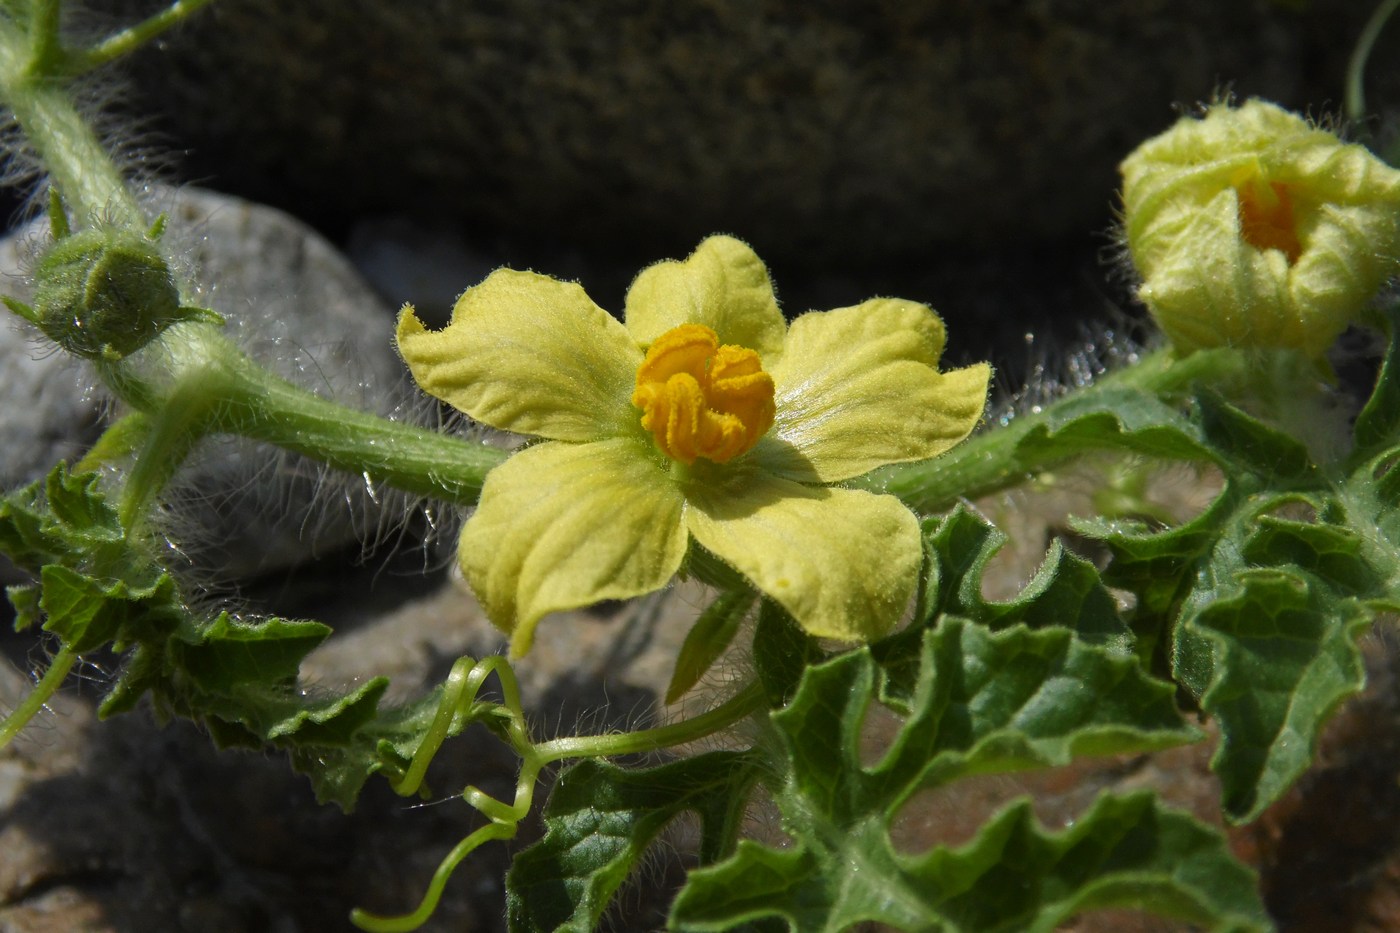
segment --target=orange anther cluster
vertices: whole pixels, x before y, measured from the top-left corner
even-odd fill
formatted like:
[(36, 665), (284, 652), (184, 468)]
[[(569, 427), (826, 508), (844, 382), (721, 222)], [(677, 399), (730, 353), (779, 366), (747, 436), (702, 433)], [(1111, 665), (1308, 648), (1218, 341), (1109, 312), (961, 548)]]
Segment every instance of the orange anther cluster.
[(756, 351), (733, 345), (720, 345), (715, 331), (702, 325), (684, 324), (664, 333), (651, 345), (637, 373), (632, 404), (642, 410), (642, 425), (654, 435), (658, 447), (670, 458), (689, 465), (699, 456), (722, 464), (750, 450), (772, 425), (775, 411), (773, 378), (763, 370)]
[(1256, 176), (1237, 186), (1241, 235), (1244, 240), (1259, 250), (1277, 249), (1284, 253), (1290, 265), (1296, 262), (1303, 251), (1297, 232), (1292, 198), (1288, 186), (1278, 182), (1267, 182)]

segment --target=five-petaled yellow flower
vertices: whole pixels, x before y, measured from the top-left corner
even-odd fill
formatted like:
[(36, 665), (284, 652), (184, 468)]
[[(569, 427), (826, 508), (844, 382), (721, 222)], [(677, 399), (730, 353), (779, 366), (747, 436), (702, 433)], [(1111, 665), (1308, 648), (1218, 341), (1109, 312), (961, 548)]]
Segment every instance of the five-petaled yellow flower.
[(1177, 349), (1183, 352), (1218, 346), (1291, 348), (1319, 358), (1400, 266), (1400, 174), (1367, 151), (1272, 104), (1252, 99), (1238, 107), (1216, 103), (1199, 119), (1184, 117), (1167, 131), (1142, 144), (1121, 164), (1125, 234), (1132, 259), (1142, 279), (1138, 294)]
[(897, 498), (833, 485), (885, 464), (931, 458), (963, 440), (982, 417), (990, 372), (985, 363), (945, 373), (937, 370), (946, 335), (941, 320), (924, 304), (875, 298), (853, 307), (799, 316), (789, 327), (779, 311), (766, 268), (747, 245), (719, 235), (705, 240), (686, 261), (657, 263), (640, 274), (627, 293), (624, 325), (593, 303), (578, 285), (527, 272), (500, 269), (462, 295), (445, 330), (428, 331), (408, 306), (399, 317), (397, 345), (423, 389), (492, 427), (542, 438), (492, 470), (460, 540), (459, 564), (491, 620), (510, 634), (513, 655), (529, 651), (537, 622), (548, 613), (657, 591), (679, 570), (692, 542), (722, 560), (783, 607), (811, 634), (848, 641), (868, 640), (896, 623), (912, 593), (922, 553), (916, 519)]

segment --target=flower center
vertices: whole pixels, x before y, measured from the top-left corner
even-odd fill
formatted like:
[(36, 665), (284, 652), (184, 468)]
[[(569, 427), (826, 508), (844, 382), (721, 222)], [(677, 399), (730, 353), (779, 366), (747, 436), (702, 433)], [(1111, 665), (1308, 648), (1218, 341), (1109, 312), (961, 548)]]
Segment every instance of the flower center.
[(1237, 186), (1241, 235), (1245, 241), (1261, 251), (1276, 249), (1284, 253), (1290, 265), (1296, 262), (1303, 250), (1297, 235), (1292, 199), (1287, 185), (1277, 182), (1267, 182), (1256, 174)]
[(652, 433), (660, 450), (672, 459), (691, 465), (700, 456), (722, 464), (750, 450), (771, 426), (775, 415), (774, 384), (771, 376), (762, 369), (760, 357), (754, 350), (734, 345), (720, 345), (714, 331), (702, 325), (684, 324), (662, 334), (650, 347), (637, 373), (632, 404), (642, 410), (642, 426)]

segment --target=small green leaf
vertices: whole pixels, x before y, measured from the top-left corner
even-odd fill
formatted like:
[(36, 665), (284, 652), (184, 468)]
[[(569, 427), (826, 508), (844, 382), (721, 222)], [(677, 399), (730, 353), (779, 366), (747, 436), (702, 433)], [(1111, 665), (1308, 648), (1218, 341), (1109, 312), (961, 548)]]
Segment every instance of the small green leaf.
[(253, 683), (275, 684), (285, 681), (294, 681), (303, 658), (331, 634), (329, 627), (315, 622), (296, 622), (273, 618), (250, 624), (236, 621), (227, 613), (221, 613), (213, 622), (200, 628), (194, 640), (174, 639), (170, 645), (171, 660), (193, 678), (195, 688), (203, 692), (230, 695), (240, 684)]
[(1193, 584), (1198, 563), (1207, 555), (1238, 502), (1229, 485), (1202, 514), (1181, 525), (1166, 529), (1153, 529), (1140, 522), (1080, 520), (1073, 521), (1075, 531), (1101, 542), (1109, 548), (1111, 559), (1102, 576), (1104, 584), (1132, 591), (1138, 598), (1138, 614), (1149, 613), (1164, 617), (1171, 613)]
[(55, 529), (44, 500), (44, 481), (40, 480), (12, 492), (0, 500), (0, 551), (8, 555), (15, 564), (35, 574), (46, 564), (60, 560), (81, 552), (81, 546), (64, 540), (60, 529)]
[(1229, 473), (1237, 474), (1248, 472), (1266, 478), (1273, 489), (1290, 488), (1319, 480), (1318, 471), (1307, 448), (1301, 442), (1230, 405), (1213, 392), (1203, 392), (1198, 395), (1198, 409), (1203, 432), (1211, 447), (1215, 460)]
[(1221, 778), (1224, 807), (1228, 816), (1239, 823), (1251, 820), (1276, 799), (1310, 766), (1320, 729), (1343, 699), (1362, 689), (1365, 672), (1356, 640), (1373, 615), (1357, 601), (1340, 599), (1323, 582), (1309, 574), (1272, 569), (1252, 569), (1237, 575), (1243, 590), (1233, 597), (1216, 599), (1181, 622), (1175, 647), (1179, 666), (1209, 662), (1208, 686), (1201, 697), (1202, 707), (1220, 720), (1223, 739), (1211, 765)]
[(764, 687), (770, 706), (775, 708), (784, 705), (792, 694), (807, 667), (825, 656), (816, 640), (806, 633), (779, 604), (766, 598), (761, 604), (758, 621), (755, 627), (753, 646), (753, 657), (759, 680)]
[(45, 499), (56, 520), (63, 528), (65, 535), (81, 540), (84, 544), (101, 544), (123, 541), (125, 534), (115, 510), (107, 504), (98, 487), (99, 477), (96, 473), (72, 474), (61, 462), (45, 479)]
[(1380, 449), (1400, 442), (1400, 329), (1393, 312), (1386, 319), (1388, 343), (1373, 391), (1355, 421), (1354, 433), (1357, 459), (1368, 458)]
[(142, 641), (161, 637), (176, 626), (180, 613), (174, 582), (168, 575), (160, 575), (151, 582), (101, 581), (57, 564), (49, 564), (41, 572), (42, 597), (39, 604), (45, 615), (44, 629), (57, 635), (77, 653), (93, 651), (115, 640)]
[(702, 862), (710, 862), (728, 853), (758, 771), (752, 753), (714, 752), (647, 769), (625, 769), (606, 762), (586, 760), (567, 768), (560, 776), (545, 811), (546, 835), (515, 858), (507, 878), (507, 914), (511, 933), (560, 930), (590, 933), (596, 926), (609, 901), (658, 833), (678, 814), (692, 810), (700, 817)]
[(722, 593), (700, 616), (690, 630), (679, 652), (672, 678), (665, 695), (665, 702), (670, 705), (689, 691), (727, 650), (758, 594), (746, 587)]
[(42, 610), (40, 605), (41, 587), (35, 584), (23, 584), (6, 587), (6, 595), (15, 611), (14, 631), (18, 632), (26, 630), (36, 624), (42, 618)]
[(1050, 417), (1022, 440), (1017, 447), (1043, 461), (1070, 457), (1109, 447), (1134, 451), (1145, 455), (1167, 459), (1196, 460), (1205, 456), (1198, 429), (1182, 412), (1144, 391), (1126, 387), (1104, 388), (1070, 398), (1055, 406)]

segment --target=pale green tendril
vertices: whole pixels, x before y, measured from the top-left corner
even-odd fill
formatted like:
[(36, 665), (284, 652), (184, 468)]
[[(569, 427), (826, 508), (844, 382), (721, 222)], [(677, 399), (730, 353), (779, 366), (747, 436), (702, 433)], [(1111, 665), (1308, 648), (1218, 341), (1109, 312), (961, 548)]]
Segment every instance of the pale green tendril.
[[(509, 662), (500, 655), (476, 661), (467, 656), (457, 660), (444, 683), (435, 717), (404, 774), (390, 785), (402, 796), (418, 795), (429, 765), (446, 738), (459, 733), (469, 724), (495, 718), (504, 726), (501, 735), (521, 761), (513, 800), (507, 803), (469, 785), (460, 796), (490, 821), (464, 838), (441, 862), (417, 908), (403, 916), (385, 917), (356, 908), (350, 918), (356, 926), (373, 933), (393, 933), (417, 929), (434, 913), (450, 874), (472, 851), (487, 842), (514, 838), (520, 822), (529, 814), (542, 769), (563, 759), (608, 757), (652, 752), (690, 743), (731, 726), (762, 708), (766, 700), (761, 685), (753, 683), (707, 713), (661, 727), (613, 734), (567, 737), (536, 743), (529, 736), (517, 679)], [(500, 703), (476, 700), (487, 678), (494, 674), (503, 696)]]
[(1348, 119), (1355, 122), (1362, 122), (1367, 115), (1364, 92), (1364, 72), (1375, 44), (1384, 27), (1400, 7), (1400, 0), (1383, 0), (1368, 20), (1358, 39), (1348, 63), (1345, 84), (1345, 111)]

